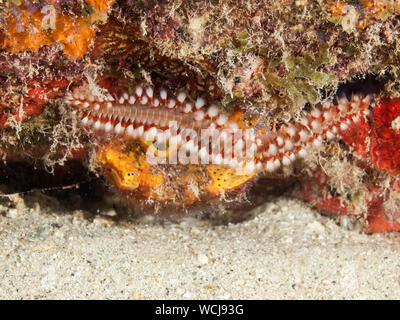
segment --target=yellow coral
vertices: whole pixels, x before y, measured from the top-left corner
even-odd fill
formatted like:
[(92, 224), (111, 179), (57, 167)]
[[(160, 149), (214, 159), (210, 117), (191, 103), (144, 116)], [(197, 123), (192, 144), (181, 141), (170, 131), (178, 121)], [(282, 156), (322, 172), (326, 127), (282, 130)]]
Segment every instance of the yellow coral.
[(197, 190), (193, 187), (193, 183), (199, 183), (204, 177), (198, 167), (189, 165), (187, 169), (181, 173), (177, 180), (174, 180), (174, 185), (166, 185), (164, 175), (156, 172), (155, 167), (149, 164), (146, 160), (146, 156), (141, 149), (144, 145), (139, 146), (128, 151), (124, 149), (122, 144), (113, 141), (112, 143), (100, 146), (99, 150), (97, 154), (97, 159), (105, 171), (107, 175), (118, 189), (126, 191), (135, 191), (137, 196), (147, 198), (151, 198), (160, 201), (174, 200), (178, 196), (176, 191), (179, 187), (182, 191), (182, 200), (185, 205), (190, 205), (199, 199)]
[(137, 190), (139, 187), (146, 190), (160, 187), (164, 180), (162, 175), (153, 173), (151, 167), (146, 161), (145, 157), (135, 150), (128, 152), (124, 152), (121, 145), (117, 144), (109, 144), (99, 150), (97, 157), (99, 162), (107, 168), (111, 175), (117, 187), (123, 190)]
[(106, 175), (117, 188), (126, 191), (135, 191), (137, 196), (147, 198), (151, 198), (160, 201), (175, 200), (178, 198), (186, 205), (192, 204), (200, 199), (200, 194), (209, 194), (213, 196), (217, 196), (224, 192), (229, 192), (234, 190), (254, 178), (255, 173), (241, 172), (234, 169), (216, 165), (207, 165), (204, 172), (204, 168), (197, 165), (187, 165), (184, 170), (179, 170), (178, 176), (166, 183), (166, 177), (158, 170), (156, 166), (149, 164), (146, 160), (146, 152), (142, 149), (150, 146), (143, 142), (135, 148), (126, 149), (124, 145), (114, 140), (110, 143), (100, 146), (97, 155), (97, 159), (101, 166), (105, 170)]
[(4, 27), (5, 32), (0, 43), (1, 47), (12, 53), (29, 50), (37, 51), (41, 46), (48, 45), (62, 44), (65, 54), (74, 59), (81, 58), (85, 53), (92, 40), (95, 33), (95, 24), (106, 20), (108, 7), (112, 4), (114, 0), (87, 0), (86, 2), (94, 8), (94, 12), (84, 17), (71, 17), (60, 13), (59, 7), (56, 0), (50, 0), (46, 3), (56, 9), (43, 7), (42, 11), (38, 9), (33, 12), (23, 4), (16, 6), (13, 3), (4, 14)]
[(243, 172), (238, 172), (237, 170), (215, 165), (207, 165), (206, 170), (212, 181), (207, 187), (207, 190), (214, 195), (218, 195), (225, 191), (231, 191), (235, 189), (254, 178), (255, 174), (254, 172), (250, 173)]

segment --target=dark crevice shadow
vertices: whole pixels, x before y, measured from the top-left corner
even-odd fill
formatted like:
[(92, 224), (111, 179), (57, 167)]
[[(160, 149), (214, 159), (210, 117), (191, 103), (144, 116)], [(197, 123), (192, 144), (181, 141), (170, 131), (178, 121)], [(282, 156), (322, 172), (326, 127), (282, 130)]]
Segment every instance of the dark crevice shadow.
[(261, 179), (247, 187), (245, 192), (241, 193), (240, 197), (232, 197), (228, 200), (217, 198), (209, 202), (200, 202), (192, 206), (182, 207), (180, 211), (175, 211), (168, 214), (146, 213), (129, 203), (109, 188), (104, 180), (91, 173), (79, 162), (72, 162), (62, 167), (56, 167), (53, 175), (45, 171), (43, 167), (16, 162), (0, 167), (0, 191), (4, 195), (0, 198), (0, 202), (10, 207), (15, 207), (15, 203), (6, 195), (11, 195), (11, 199), (16, 196), (23, 200), (25, 207), (39, 210), (42, 214), (63, 215), (72, 215), (80, 210), (85, 220), (92, 221), (99, 216), (105, 216), (119, 224), (161, 224), (180, 223), (185, 220), (190, 219), (200, 220), (212, 226), (233, 223), (240, 223), (252, 219), (258, 214), (256, 208), (291, 189), (294, 181), (289, 179), (285, 181), (278, 179)]
[(344, 96), (350, 99), (352, 95), (357, 94), (364, 96), (369, 95), (367, 94), (375, 95), (382, 91), (385, 85), (392, 77), (386, 74), (381, 75), (369, 74), (362, 78), (355, 77), (351, 80), (341, 84), (339, 86), (335, 95), (338, 99)]

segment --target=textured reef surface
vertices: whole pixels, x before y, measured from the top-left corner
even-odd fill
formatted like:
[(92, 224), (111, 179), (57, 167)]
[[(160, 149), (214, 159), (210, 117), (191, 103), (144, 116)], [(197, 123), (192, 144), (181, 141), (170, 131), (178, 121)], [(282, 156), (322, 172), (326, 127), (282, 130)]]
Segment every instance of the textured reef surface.
[(231, 211), (238, 215), (257, 204), (269, 194), (281, 192), (296, 184), (300, 198), (323, 212), (354, 217), (363, 223), (367, 232), (400, 230), (400, 3), (388, 0), (285, 0), (207, 1), (129, 0), (0, 0), (0, 153), (2, 158), (0, 183), (13, 191), (34, 188), (49, 189), (76, 184), (83, 180), (97, 181), (130, 207), (158, 214), (183, 214), (196, 211), (206, 215), (216, 211)]

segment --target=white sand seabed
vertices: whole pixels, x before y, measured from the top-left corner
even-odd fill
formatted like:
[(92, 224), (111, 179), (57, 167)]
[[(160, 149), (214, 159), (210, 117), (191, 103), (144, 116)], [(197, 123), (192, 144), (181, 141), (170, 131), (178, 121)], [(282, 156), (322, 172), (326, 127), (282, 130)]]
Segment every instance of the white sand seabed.
[(119, 299), (345, 299), (400, 298), (400, 235), (396, 233), (367, 235), (359, 232), (357, 227), (345, 219), (338, 225), (332, 218), (324, 217), (297, 200), (281, 197), (260, 207), (255, 217), (243, 223), (215, 226), (205, 221), (185, 219), (180, 223), (153, 223), (147, 218), (142, 221), (115, 223), (107, 216), (100, 215), (93, 220), (87, 220), (81, 212), (58, 214), (37, 209), (18, 209), (0, 208), (0, 299), (92, 299), (96, 298)]

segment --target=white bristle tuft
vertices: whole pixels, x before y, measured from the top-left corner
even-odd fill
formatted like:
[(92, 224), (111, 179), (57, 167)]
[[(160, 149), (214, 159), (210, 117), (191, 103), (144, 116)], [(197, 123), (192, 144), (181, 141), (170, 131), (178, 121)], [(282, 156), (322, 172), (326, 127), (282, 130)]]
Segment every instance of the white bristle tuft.
[(201, 97), (197, 98), (197, 99), (195, 103), (195, 108), (198, 109), (202, 108), (206, 103), (205, 99), (204, 99)]
[(193, 107), (191, 103), (186, 103), (183, 109), (184, 114), (185, 113), (187, 113), (191, 112)]
[(348, 106), (347, 102), (346, 104), (342, 103), (339, 103), (338, 108), (340, 111), (340, 112), (344, 113), (347, 112)]
[(308, 133), (304, 130), (301, 130), (299, 133), (299, 135), (300, 141), (304, 142), (306, 141), (308, 137)]
[(84, 117), (81, 121), (83, 125), (87, 125), (89, 119), (87, 118), (89, 117)]
[(110, 132), (112, 130), (113, 126), (109, 121), (104, 125), (104, 128), (106, 132)]
[(360, 105), (360, 101), (354, 101), (356, 102), (352, 102), (350, 105), (352, 109), (353, 110), (357, 109)]
[(135, 135), (135, 132), (132, 124), (130, 124), (126, 129), (127, 136), (128, 135), (132, 137), (136, 136)]
[(283, 146), (284, 141), (282, 137), (280, 136), (279, 135), (276, 139), (277, 144), (279, 147)]
[(177, 102), (173, 99), (170, 99), (168, 103), (168, 106), (167, 107), (171, 109), (175, 107), (176, 103)]
[(148, 97), (147, 96), (143, 96), (141, 100), (140, 101), (141, 106), (142, 105), (146, 105), (148, 102)]
[(251, 162), (246, 163), (245, 169), (250, 172), (254, 171), (255, 169), (255, 165), (253, 161), (249, 161)]
[(279, 169), (281, 165), (281, 163), (279, 159), (275, 159), (273, 163), (274, 163), (274, 165), (275, 169)]
[(296, 130), (293, 126), (289, 126), (286, 130), (287, 134), (291, 137), (294, 137), (296, 134)]
[(205, 116), (204, 111), (200, 110), (199, 110), (195, 112), (194, 115), (194, 119), (197, 121), (201, 121), (203, 120)]
[(160, 92), (160, 97), (164, 103), (166, 102), (167, 98), (167, 91), (165, 89), (161, 89)]
[(365, 104), (369, 104), (370, 102), (370, 97), (368, 94), (366, 97), (362, 99), (362, 102)]
[(177, 99), (179, 103), (180, 104), (182, 105), (187, 96), (185, 92), (179, 92), (177, 96)]
[(144, 126), (142, 125), (140, 126), (136, 129), (138, 136), (142, 136), (144, 133)]
[(157, 129), (154, 127), (152, 127), (146, 131), (144, 135), (145, 139), (145, 140), (152, 141), (154, 140), (157, 135)]
[(143, 93), (143, 88), (141, 86), (137, 86), (135, 90), (135, 92), (136, 96), (140, 99), (142, 97)]
[(306, 149), (302, 148), (298, 151), (298, 155), (302, 158), (305, 158), (307, 156), (307, 152)]
[(349, 102), (346, 96), (345, 95), (341, 97), (338, 101), (338, 103), (342, 103), (345, 104), (349, 103)]
[(340, 125), (340, 129), (343, 131), (347, 130), (348, 129), (348, 125), (346, 123), (342, 122)]
[(219, 126), (223, 126), (226, 122), (228, 120), (226, 116), (221, 114), (217, 119), (216, 122)]
[(326, 135), (327, 139), (331, 140), (334, 139), (335, 136), (332, 132), (328, 131), (327, 130)]
[(308, 119), (306, 117), (302, 117), (302, 120), (301, 118), (300, 122), (303, 126), (307, 127), (309, 123)]
[(159, 99), (157, 98), (156, 97), (153, 101), (153, 106), (155, 107), (159, 107), (160, 103)]
[(210, 106), (210, 107), (207, 112), (208, 116), (212, 118), (217, 116), (219, 112), (218, 108), (214, 105)]
[(136, 101), (136, 99), (132, 94), (129, 98), (129, 104), (134, 105)]
[(332, 118), (332, 113), (329, 111), (325, 111), (323, 115), (325, 121), (330, 121)]
[(292, 150), (293, 146), (293, 144), (288, 138), (285, 142), (284, 148), (286, 149), (284, 150)]
[(320, 122), (317, 120), (313, 120), (311, 123), (311, 127), (314, 131), (318, 131), (320, 128)]
[(291, 160), (286, 156), (285, 155), (282, 159), (282, 164), (285, 166), (289, 166), (291, 164)]
[(312, 110), (311, 111), (311, 116), (315, 118), (319, 118), (321, 115), (321, 111), (319, 109), (315, 108)]
[(94, 124), (94, 128), (96, 129), (100, 129), (101, 128), (101, 124), (100, 120), (97, 120)]
[(331, 103), (329, 102), (324, 102), (323, 105), (323, 109), (329, 109), (331, 107)]
[(271, 159), (272, 160), (268, 160), (266, 163), (266, 170), (270, 172), (274, 171), (275, 169), (274, 161)]
[(152, 87), (147, 87), (146, 90), (146, 94), (149, 98), (153, 98), (153, 96), (154, 92)]
[(276, 155), (278, 150), (276, 145), (274, 144), (270, 144), (269, 147), (268, 151), (269, 155), (273, 156)]
[(315, 147), (319, 148), (322, 144), (321, 139), (320, 141), (320, 137), (317, 137), (317, 138), (313, 140), (313, 143)]
[(115, 133), (118, 134), (122, 134), (124, 131), (124, 127), (120, 124), (122, 123), (118, 123), (114, 128)]
[(219, 154), (214, 157), (213, 158), (213, 164), (217, 165), (221, 165), (222, 163), (222, 156), (223, 155)]

